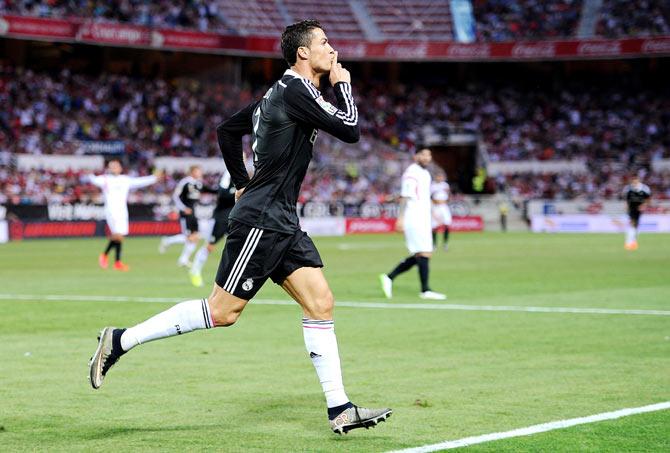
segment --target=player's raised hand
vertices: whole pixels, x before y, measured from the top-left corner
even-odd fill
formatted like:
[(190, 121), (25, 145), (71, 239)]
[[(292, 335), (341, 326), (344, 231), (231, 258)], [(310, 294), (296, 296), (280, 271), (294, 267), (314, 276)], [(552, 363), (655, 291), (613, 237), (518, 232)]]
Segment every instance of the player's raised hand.
[(334, 86), (336, 83), (341, 82), (351, 83), (351, 76), (348, 70), (342, 67), (341, 63), (338, 62), (338, 53), (336, 50), (334, 53), (334, 58), (332, 62), (329, 78), (330, 83)]

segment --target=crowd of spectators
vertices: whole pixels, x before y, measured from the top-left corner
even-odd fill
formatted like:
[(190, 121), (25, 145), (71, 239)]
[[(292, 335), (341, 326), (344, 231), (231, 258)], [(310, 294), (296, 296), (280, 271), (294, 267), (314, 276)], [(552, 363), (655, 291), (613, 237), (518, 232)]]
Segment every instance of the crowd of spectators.
[(78, 154), (80, 142), (88, 140), (125, 140), (126, 152), (148, 161), (156, 155), (189, 155), (202, 157), (218, 155), (215, 132), (216, 125), (235, 111), (261, 94), (244, 87), (217, 82), (204, 82), (193, 79), (170, 80), (134, 78), (106, 73), (95, 77), (63, 70), (57, 74), (41, 73), (0, 65), (0, 104), (4, 106), (0, 112), (0, 147), (15, 152), (21, 151), (36, 154)]
[[(543, 199), (558, 200), (572, 200), (577, 199), (597, 201), (617, 199), (621, 197), (623, 189), (629, 181), (630, 175), (625, 171), (613, 171), (606, 169), (602, 171), (579, 174), (564, 173), (552, 174), (537, 174), (523, 173), (499, 177), (499, 186), (505, 186), (513, 200)], [(650, 187), (654, 199), (670, 199), (670, 171), (643, 173), (642, 181)]]
[[(144, 0), (0, 0), (0, 13), (62, 18), (72, 17), (126, 23), (150, 27), (193, 29), (226, 34), (244, 34), (244, 24), (235, 24), (235, 17), (226, 17), (224, 0), (188, 0), (177, 2), (162, 0), (149, 1)], [(472, 0), (477, 42), (490, 42), (535, 39), (550, 39), (574, 37), (581, 17), (583, 0)], [(599, 12), (599, 19), (596, 26), (596, 35), (611, 38), (670, 34), (670, 4), (665, 0), (604, 0)], [(262, 9), (257, 9), (258, 14), (264, 14)]]
[(552, 39), (570, 37), (575, 35), (581, 12), (582, 0), (472, 0), (476, 23), (476, 33), (477, 41), (486, 42), (512, 41), (534, 39)]
[(185, 28), (224, 33), (231, 33), (233, 30), (227, 26), (220, 16), (218, 1), (206, 0), (190, 0), (177, 2), (164, 0), (56, 0), (0, 0), (0, 12), (23, 15), (59, 18), (90, 18), (95, 20), (125, 23), (149, 27), (164, 28)]
[[(584, 160), (592, 166), (592, 174), (585, 176), (555, 175), (538, 178), (535, 185), (527, 174), (508, 179), (507, 185), (522, 194), (567, 198), (587, 195), (616, 198), (620, 184), (603, 163), (611, 163), (619, 168), (646, 168), (655, 160), (670, 157), (670, 94), (667, 89), (627, 87), (623, 82), (602, 80), (598, 87), (565, 81), (559, 89), (514, 83), (472, 82), (464, 86), (434, 87), (373, 84), (355, 86), (362, 139), (356, 146), (346, 145), (322, 133), (317, 141), (314, 160), (304, 184), (301, 201), (383, 202), (397, 195), (399, 177), (427, 124), (440, 128), (458, 127), (478, 134), (490, 161), (549, 160)], [(83, 142), (119, 140), (125, 144), (124, 158), (133, 171), (148, 173), (156, 156), (185, 156), (208, 157), (219, 156), (215, 127), (236, 110), (262, 95), (266, 87), (253, 88), (191, 79), (143, 79), (105, 73), (96, 77), (62, 71), (56, 75), (9, 67), (0, 67), (0, 116), (0, 162), (6, 174), (13, 154), (81, 154)], [(77, 175), (49, 177), (32, 174), (0, 179), (5, 197), (18, 197), (24, 202), (43, 202), (48, 195), (79, 196)], [(169, 179), (164, 190), (170, 192)]]
[(404, 149), (411, 149), (420, 136), (420, 128), (426, 124), (446, 128), (457, 126), (479, 133), (492, 161), (572, 159), (609, 159), (634, 164), (667, 157), (670, 150), (670, 92), (666, 90), (632, 88), (619, 81), (602, 80), (600, 86), (567, 82), (561, 89), (526, 85), (522, 83), (498, 85), (473, 82), (461, 87), (452, 86), (432, 88), (417, 86), (398, 86), (389, 91), (385, 86), (365, 87), (366, 99), (359, 106), (362, 128), (365, 133)]
[(639, 36), (670, 35), (670, 3), (666, 0), (641, 0), (637, 1), (621, 0), (604, 0), (600, 13), (600, 18), (596, 27), (596, 35), (609, 38), (615, 38), (625, 36)]

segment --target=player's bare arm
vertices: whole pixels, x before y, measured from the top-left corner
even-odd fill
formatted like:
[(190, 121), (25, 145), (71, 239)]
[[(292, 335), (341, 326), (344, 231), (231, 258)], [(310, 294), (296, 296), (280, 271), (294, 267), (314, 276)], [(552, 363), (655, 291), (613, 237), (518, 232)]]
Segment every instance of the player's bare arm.
[(404, 219), (407, 202), (407, 197), (401, 197), (399, 203), (399, 211), (398, 216), (396, 220), (395, 227), (396, 232), (404, 232)]

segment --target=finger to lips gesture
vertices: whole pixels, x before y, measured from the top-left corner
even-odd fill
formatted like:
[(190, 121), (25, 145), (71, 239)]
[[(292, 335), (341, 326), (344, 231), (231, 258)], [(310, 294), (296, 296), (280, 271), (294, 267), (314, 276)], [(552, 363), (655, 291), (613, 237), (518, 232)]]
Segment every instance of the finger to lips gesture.
[(339, 82), (351, 83), (351, 78), (350, 74), (348, 70), (342, 67), (342, 64), (338, 62), (338, 51), (334, 51), (334, 57), (332, 63), (330, 72), (329, 79), (332, 85), (334, 85)]

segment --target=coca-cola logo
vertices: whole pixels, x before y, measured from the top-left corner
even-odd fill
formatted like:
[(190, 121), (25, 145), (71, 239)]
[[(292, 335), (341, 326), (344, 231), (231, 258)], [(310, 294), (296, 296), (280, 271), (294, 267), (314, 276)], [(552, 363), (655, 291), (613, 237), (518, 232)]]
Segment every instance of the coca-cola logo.
[(448, 47), (447, 54), (452, 57), (463, 58), (480, 58), (489, 57), (491, 54), (491, 47), (487, 44), (476, 45), (460, 44), (453, 44)]
[(428, 53), (428, 47), (426, 43), (410, 44), (405, 44), (397, 43), (395, 44), (389, 44), (385, 50), (385, 55), (390, 57), (414, 59), (417, 58), (425, 58)]
[(142, 30), (126, 27), (111, 26), (99, 24), (95, 24), (90, 30), (91, 34), (94, 39), (113, 41), (117, 42), (138, 43), (143, 41), (144, 34)]
[(642, 45), (642, 52), (647, 53), (670, 53), (670, 39), (651, 39), (649, 40), (645, 40)]
[(483, 231), (483, 221), (481, 217), (473, 216), (469, 216), (467, 217), (454, 217), (452, 221), (451, 228), (454, 231)]
[(512, 56), (517, 57), (525, 58), (548, 57), (554, 57), (556, 54), (556, 49), (553, 43), (521, 43), (514, 45), (511, 52)]
[(587, 42), (579, 44), (577, 49), (577, 53), (583, 55), (617, 55), (621, 53), (621, 43), (618, 41), (609, 41), (605, 42)]
[(342, 43), (337, 45), (337, 49), (340, 54), (344, 57), (365, 57), (367, 52), (367, 46), (363, 43)]

